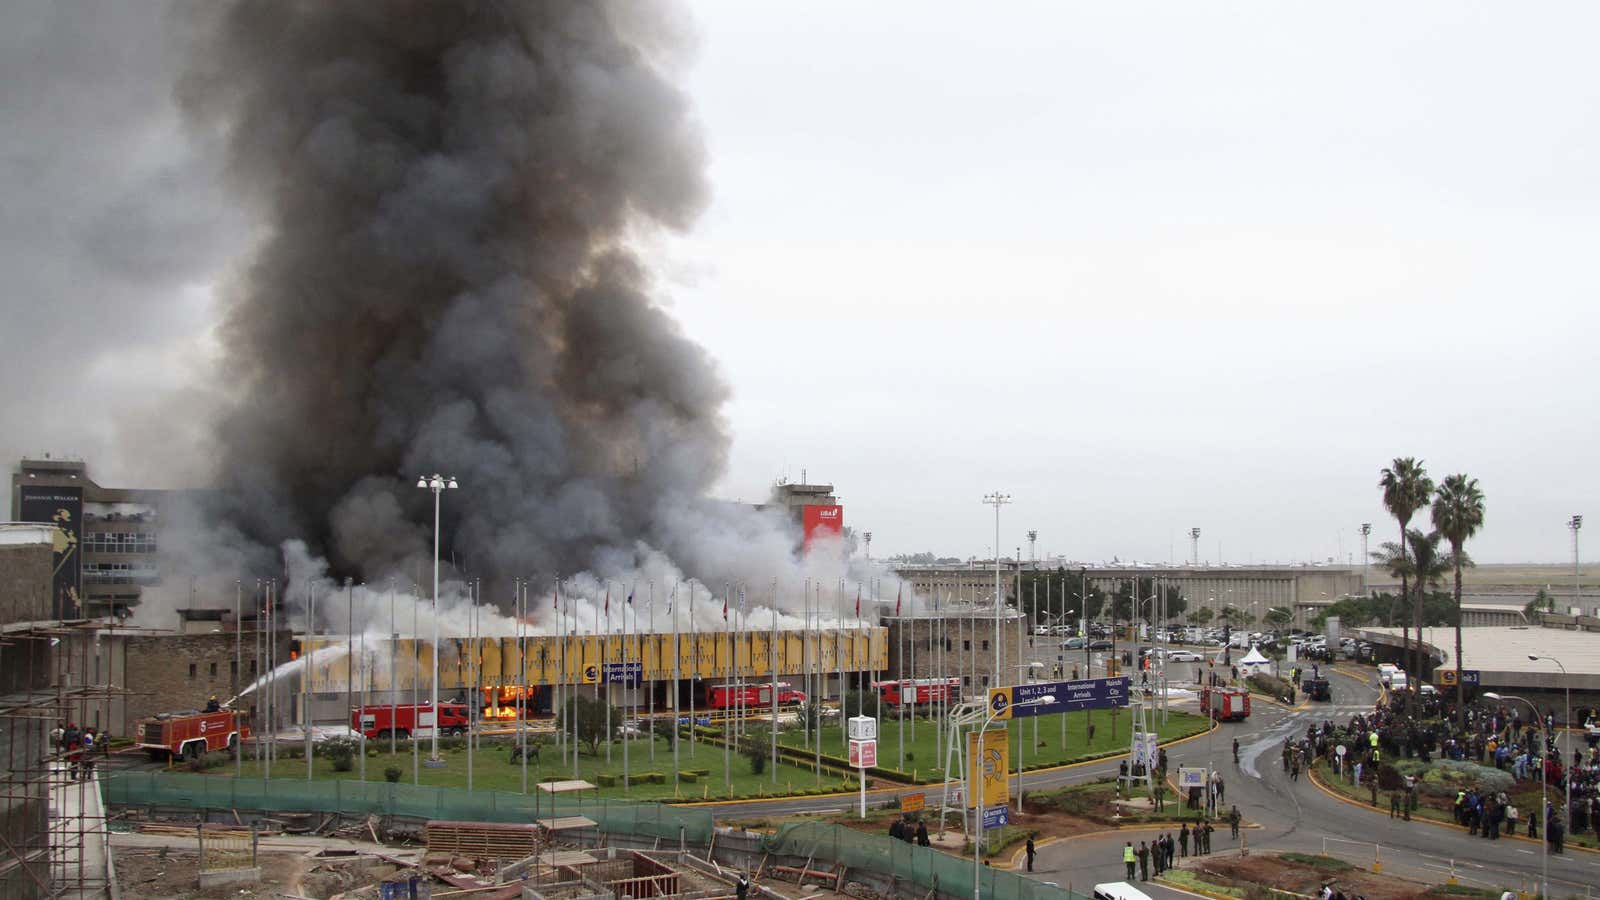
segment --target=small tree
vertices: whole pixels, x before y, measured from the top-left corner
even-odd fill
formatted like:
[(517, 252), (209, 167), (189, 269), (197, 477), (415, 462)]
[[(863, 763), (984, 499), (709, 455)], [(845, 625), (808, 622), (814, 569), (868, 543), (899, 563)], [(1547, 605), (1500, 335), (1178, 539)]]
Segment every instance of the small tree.
[[(570, 697), (561, 714), (558, 727), (562, 729), (571, 729), (575, 723), (578, 740), (588, 744), (591, 756), (597, 756), (599, 742), (613, 740), (617, 726), (622, 720), (622, 712), (601, 699), (580, 695)], [(608, 732), (608, 708), (611, 726)]]
[(1268, 609), (1264, 617), (1266, 622), (1276, 628), (1282, 628), (1287, 626), (1293, 621), (1293, 612), (1286, 606), (1275, 606)]
[(1198, 625), (1203, 626), (1211, 622), (1215, 616), (1215, 612), (1212, 608), (1206, 607), (1201, 607), (1189, 613), (1188, 618), (1190, 621)]
[(752, 775), (764, 774), (771, 752), (771, 738), (769, 728), (764, 725), (752, 725), (747, 730), (739, 745), (739, 752), (749, 761)]

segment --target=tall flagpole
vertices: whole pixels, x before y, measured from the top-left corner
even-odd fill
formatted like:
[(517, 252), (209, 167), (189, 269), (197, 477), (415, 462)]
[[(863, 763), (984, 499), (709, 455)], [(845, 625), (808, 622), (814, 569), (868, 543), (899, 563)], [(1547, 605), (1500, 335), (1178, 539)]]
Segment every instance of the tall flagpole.
[(601, 697), (603, 690), (605, 717), (606, 763), (610, 764), (612, 760), (612, 746), (611, 705), (611, 694), (610, 683), (605, 672), (611, 657), (609, 636), (611, 632), (609, 613), (609, 581), (606, 581), (605, 608), (605, 630), (601, 638), (601, 663), (596, 686), (596, 696)]
[(673, 715), (671, 732), (672, 740), (674, 783), (674, 797), (678, 794), (680, 761), (679, 748), (680, 727), (679, 710), (679, 693), (681, 682), (681, 656), (678, 623), (678, 614), (675, 605), (679, 583), (674, 582), (668, 611), (673, 630), (673, 677), (671, 690)]
[(838, 668), (841, 736), (842, 755), (847, 755), (848, 747), (848, 731), (845, 726), (844, 713), (846, 702), (846, 691), (844, 661), (842, 650), (842, 640), (844, 628), (844, 618), (842, 596), (845, 583), (841, 577), (836, 593), (836, 602), (835, 655)]
[(770, 767), (774, 786), (778, 784), (777, 765), (778, 699), (779, 690), (776, 653), (778, 604), (777, 596), (778, 588), (778, 580), (774, 577), (772, 585), (771, 619), (772, 623), (769, 641), (769, 674), (771, 682), (771, 720), (769, 730), (771, 746), (771, 756)]
[[(656, 668), (657, 681), (659, 673), (659, 660), (660, 640), (654, 629), (654, 606), (653, 579), (649, 584), (650, 619), (649, 630), (650, 640), (654, 642), (654, 652), (650, 657)], [(655, 761), (655, 731), (654, 680), (651, 680), (649, 690), (649, 750), (651, 762)]]
[[(822, 691), (817, 695), (825, 699), (825, 676), (820, 663), (820, 652), (821, 640), (820, 633), (821, 619), (820, 580), (814, 583), (815, 596), (816, 627), (809, 635), (815, 643), (815, 649), (812, 656), (812, 664), (813, 680)], [(819, 699), (815, 705), (816, 714), (814, 750), (815, 754), (814, 766), (816, 782), (820, 784), (820, 754), (822, 742), (821, 724), (823, 705)]]
[(528, 683), (526, 661), (525, 617), (526, 591), (532, 583), (525, 583), (520, 577), (515, 581), (516, 637), (519, 666), (519, 680), (517, 701), (518, 742), (521, 771), (521, 792), (527, 794), (527, 758), (526, 747)]
[(692, 652), (692, 670), (690, 676), (690, 689), (689, 693), (690, 713), (689, 731), (691, 760), (696, 755), (696, 742), (695, 733), (696, 727), (695, 690), (700, 678), (700, 669), (699, 654), (700, 644), (695, 627), (695, 581), (690, 581), (690, 633)]
[[(731, 684), (733, 679), (733, 654), (731, 622), (728, 611), (731, 587), (725, 582), (724, 608), (723, 613), (725, 622), (727, 661), (726, 669), (727, 683)], [(725, 707), (723, 713), (723, 731), (725, 778), (725, 790), (731, 798), (731, 737), (727, 712)]]

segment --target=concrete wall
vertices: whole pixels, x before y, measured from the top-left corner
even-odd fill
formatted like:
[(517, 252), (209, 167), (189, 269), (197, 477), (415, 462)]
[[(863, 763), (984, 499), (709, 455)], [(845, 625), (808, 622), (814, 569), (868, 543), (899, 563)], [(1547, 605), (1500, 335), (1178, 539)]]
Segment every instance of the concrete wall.
[[(1296, 624), (1304, 628), (1303, 612), (1297, 609), (1297, 603), (1325, 598), (1331, 600), (1361, 592), (1361, 568), (1297, 566), (1273, 567), (1105, 567), (1087, 568), (1085, 575), (1091, 584), (1105, 591), (1114, 590), (1119, 582), (1135, 578), (1160, 578), (1187, 597), (1189, 612), (1204, 607), (1219, 610), (1231, 604), (1258, 621), (1273, 606), (1284, 606), (1296, 611)], [(994, 570), (961, 566), (899, 567), (896, 572), (911, 583), (919, 595), (973, 599), (987, 604), (994, 593)], [(1019, 568), (1013, 561), (1002, 563), (1002, 586), (1010, 593)], [(1068, 575), (1077, 589), (1078, 570), (1069, 568)], [(1032, 564), (1023, 564), (1023, 571), (1032, 571)]]
[[(964, 693), (992, 686), (995, 666), (994, 641), (995, 625), (993, 611), (978, 609), (973, 616), (963, 616), (887, 618), (889, 641), (889, 663), (886, 678), (894, 679), (914, 677), (961, 676)], [(1019, 635), (1018, 616), (1009, 609), (1000, 621), (1001, 677), (998, 683), (1013, 684), (1021, 679), (1028, 657), (1027, 635)], [(940, 642), (945, 647), (942, 657), (938, 650)]]

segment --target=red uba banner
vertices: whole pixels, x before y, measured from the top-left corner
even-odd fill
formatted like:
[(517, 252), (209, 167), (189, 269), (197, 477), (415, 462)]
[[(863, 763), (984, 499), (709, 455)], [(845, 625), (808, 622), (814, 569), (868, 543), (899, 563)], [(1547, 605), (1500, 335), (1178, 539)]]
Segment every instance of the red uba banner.
[(807, 505), (802, 508), (803, 548), (809, 550), (814, 539), (829, 537), (836, 539), (843, 539), (842, 505)]

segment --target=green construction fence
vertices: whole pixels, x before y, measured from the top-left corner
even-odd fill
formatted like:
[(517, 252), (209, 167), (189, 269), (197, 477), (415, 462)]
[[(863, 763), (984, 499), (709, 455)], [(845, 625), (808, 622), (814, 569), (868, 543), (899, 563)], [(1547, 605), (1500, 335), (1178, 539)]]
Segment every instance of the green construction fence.
[(103, 778), (104, 801), (109, 805), (278, 812), (296, 811), (408, 817), (419, 819), (524, 823), (554, 816), (584, 816), (595, 821), (601, 831), (642, 835), (673, 842), (679, 839), (704, 845), (711, 840), (715, 822), (709, 810), (659, 804), (566, 796), (554, 798), (533, 791), (528, 794), (339, 779), (315, 781), (273, 780), (174, 772), (122, 772)]

